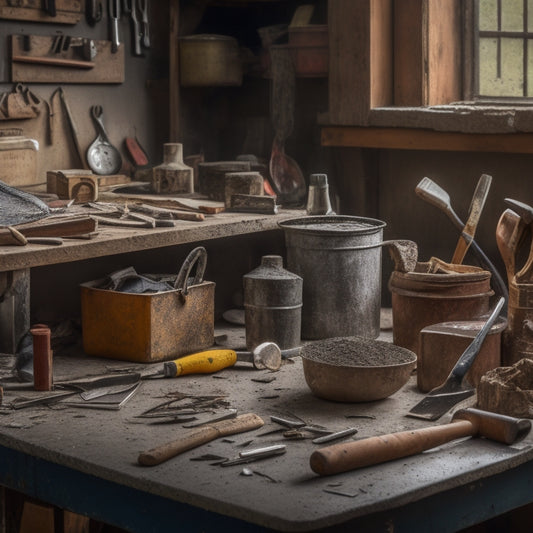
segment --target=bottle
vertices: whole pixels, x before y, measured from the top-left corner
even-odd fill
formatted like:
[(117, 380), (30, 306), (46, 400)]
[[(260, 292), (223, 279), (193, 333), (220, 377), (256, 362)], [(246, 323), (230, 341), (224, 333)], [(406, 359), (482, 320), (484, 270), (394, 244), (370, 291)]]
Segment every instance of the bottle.
[(306, 211), (308, 215), (333, 215), (335, 214), (331, 206), (329, 195), (329, 188), (326, 174), (310, 174), (310, 181)]
[(49, 328), (42, 324), (36, 324), (30, 330), (33, 341), (33, 367), (34, 389), (38, 391), (51, 391), (53, 388), (53, 371), (52, 362), (51, 339), (51, 332)]
[(193, 169), (183, 162), (183, 146), (179, 143), (166, 143), (163, 145), (164, 153), (164, 158), (163, 163), (157, 166), (152, 169), (152, 188), (157, 193), (194, 193), (194, 182)]
[(244, 295), (246, 347), (251, 351), (262, 342), (275, 342), (281, 350), (299, 347), (301, 343), (301, 318), (303, 281), (301, 277), (284, 269), (282, 257), (277, 255), (267, 255), (262, 257), (260, 266), (243, 276)]

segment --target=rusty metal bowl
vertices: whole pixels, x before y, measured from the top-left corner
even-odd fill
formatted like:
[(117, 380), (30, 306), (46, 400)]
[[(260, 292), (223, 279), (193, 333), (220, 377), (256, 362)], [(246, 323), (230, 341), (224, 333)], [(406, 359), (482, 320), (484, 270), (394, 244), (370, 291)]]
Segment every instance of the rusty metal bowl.
[(397, 346), (389, 342), (359, 337), (336, 337), (313, 342), (303, 346), (301, 353), (305, 380), (314, 395), (323, 399), (341, 402), (368, 402), (386, 398), (398, 391), (408, 380), (416, 364), (416, 354), (405, 348)]

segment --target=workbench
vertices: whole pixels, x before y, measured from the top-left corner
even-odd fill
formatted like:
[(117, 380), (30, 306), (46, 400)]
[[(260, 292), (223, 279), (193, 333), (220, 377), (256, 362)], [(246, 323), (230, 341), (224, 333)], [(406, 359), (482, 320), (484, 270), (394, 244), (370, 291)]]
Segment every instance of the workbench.
[[(353, 426), (359, 431), (349, 440), (448, 422), (449, 414), (434, 423), (404, 416), (423, 395), (417, 391), (415, 376), (399, 391), (385, 400), (367, 403), (333, 403), (313, 396), (304, 380), (301, 358), (288, 359), (278, 372), (255, 370), (243, 362), (214, 374), (143, 380), (137, 393), (119, 410), (109, 411), (53, 405), (13, 410), (8, 407), (15, 396), (31, 398), (44, 393), (6, 390), (0, 420), (0, 484), (38, 499), (138, 533), (182, 531), (406, 531), (456, 531), (533, 501), (533, 435), (511, 446), (479, 438), (460, 440), (414, 456), (334, 476), (320, 477), (309, 468), (309, 456), (320, 447), (309, 439), (294, 440), (283, 437), (283, 427), (271, 420), (270, 416), (297, 417), (335, 432)], [(147, 467), (136, 464), (139, 453), (170, 441), (188, 431), (182, 424), (160, 423), (138, 416), (179, 392), (192, 396), (218, 395), (240, 414), (251, 412), (260, 415), (266, 423), (262, 428), (217, 440), (188, 451), (157, 466)], [(86, 357), (72, 352), (54, 358), (54, 381), (124, 370), (125, 362)], [(220, 466), (215, 457), (234, 458), (242, 451), (281, 443), (287, 445), (285, 454), (242, 465)], [(147, 366), (125, 363), (132, 370)]]
[[(32, 398), (43, 393), (5, 390), (0, 420), (0, 484), (45, 502), (139, 533), (175, 531), (267, 531), (359, 530), (364, 531), (457, 531), (533, 501), (533, 436), (510, 447), (483, 439), (467, 439), (412, 457), (322, 479), (309, 469), (309, 456), (319, 446), (308, 440), (285, 439), (271, 415), (293, 415), (335, 431), (354, 426), (360, 438), (434, 424), (403, 416), (421, 397), (414, 378), (396, 394), (383, 401), (361, 404), (338, 404), (313, 397), (305, 382), (300, 358), (288, 360), (277, 373), (254, 370), (244, 365), (209, 375), (143, 381), (138, 392), (117, 412), (77, 408), (59, 404), (14, 410), (8, 407), (14, 397)], [(90, 240), (67, 240), (60, 246), (1, 247), (0, 272), (20, 275), (29, 295), (29, 275), (33, 270), (62, 263), (79, 266), (98, 258), (114, 258), (140, 251), (170, 250), (174, 246), (279, 231), (278, 221), (302, 215), (302, 211), (282, 210), (279, 215), (225, 214), (210, 216), (203, 222), (181, 222), (178, 228), (134, 229), (99, 228), (99, 236)], [(136, 463), (139, 453), (170, 441), (187, 430), (180, 424), (156, 424), (137, 416), (177, 392), (193, 395), (221, 395), (238, 413), (255, 412), (265, 420), (264, 428), (208, 443), (154, 467), (141, 467)], [(88, 357), (73, 348), (72, 353), (54, 355), (54, 381), (97, 375), (126, 367), (147, 367), (118, 361)], [(222, 467), (209, 460), (193, 461), (207, 454), (235, 459), (240, 451), (281, 443), (288, 447), (285, 454), (246, 465)], [(8, 375), (12, 357), (2, 356), (2, 375)], [(253, 475), (242, 475), (245, 466)], [(437, 423), (450, 421), (448, 414)]]
[[(17, 339), (29, 329), (30, 323), (31, 274), (37, 269), (68, 265), (61, 271), (58, 267), (56, 275), (53, 271), (50, 276), (58, 279), (57, 289), (67, 281), (66, 272), (73, 272), (85, 269), (90, 277), (78, 281), (85, 282), (110, 273), (109, 268), (118, 269), (129, 265), (110, 258), (126, 257), (130, 254), (145, 252), (154, 256), (151, 252), (162, 251), (172, 258), (173, 250), (182, 245), (211, 242), (221, 242), (247, 236), (260, 242), (268, 232), (276, 231), (282, 237), (282, 231), (277, 224), (282, 220), (305, 215), (303, 210), (281, 208), (277, 215), (221, 212), (213, 215), (205, 215), (204, 221), (192, 221), (178, 220), (174, 228), (126, 228), (98, 225), (97, 235), (90, 239), (65, 239), (61, 246), (30, 244), (23, 246), (0, 246), (0, 353), (15, 353)], [(85, 266), (101, 257), (114, 267), (101, 262), (101, 268), (98, 272)], [(54, 284), (48, 286), (49, 295), (54, 294)], [(208, 263), (208, 274), (211, 264), (217, 258), (209, 258)], [(235, 261), (236, 251), (231, 250), (231, 257)], [(72, 284), (71, 291), (79, 291), (78, 287)], [(178, 264), (172, 266), (177, 274)], [(249, 265), (249, 271), (258, 265)], [(227, 249), (223, 259), (228, 259)], [(148, 259), (147, 267), (153, 268)], [(267, 248), (264, 253), (273, 253)]]

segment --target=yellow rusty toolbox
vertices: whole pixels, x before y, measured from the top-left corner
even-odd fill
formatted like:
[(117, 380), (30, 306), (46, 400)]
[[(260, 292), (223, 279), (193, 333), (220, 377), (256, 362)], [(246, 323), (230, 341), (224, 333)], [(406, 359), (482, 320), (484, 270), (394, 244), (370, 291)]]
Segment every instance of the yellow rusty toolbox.
[[(211, 347), (214, 343), (214, 304), (215, 282), (203, 281), (206, 258), (206, 253), (204, 247), (198, 247), (191, 252), (185, 261), (175, 281), (175, 289), (156, 293), (130, 293), (99, 288), (103, 280), (97, 280), (81, 284), (81, 308), (83, 343), (85, 354), (135, 362), (156, 362), (174, 358)], [(196, 264), (196, 273), (194, 279), (188, 277), (194, 264)]]

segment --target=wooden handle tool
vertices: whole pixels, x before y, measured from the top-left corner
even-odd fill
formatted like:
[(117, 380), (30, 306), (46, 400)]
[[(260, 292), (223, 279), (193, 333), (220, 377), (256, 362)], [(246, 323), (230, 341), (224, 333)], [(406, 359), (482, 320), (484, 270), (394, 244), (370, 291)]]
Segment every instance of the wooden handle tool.
[(468, 219), (463, 229), (461, 237), (460, 237), (451, 261), (452, 264), (462, 264), (464, 257), (474, 238), (480, 216), (484, 206), (491, 185), (492, 177), (483, 173), (479, 180), (473, 195), (470, 207)]
[(459, 410), (455, 413), (451, 423), (414, 430), (373, 437), (356, 441), (329, 446), (313, 452), (310, 458), (310, 465), (312, 470), (321, 475), (331, 475), (416, 454), (459, 438), (480, 435), (507, 444), (511, 444), (527, 435), (531, 427), (531, 421), (488, 412), (472, 408)]
[(173, 441), (140, 454), (138, 458), (138, 463), (144, 466), (152, 466), (157, 465), (181, 453), (211, 441), (217, 438), (253, 430), (263, 426), (264, 422), (262, 418), (252, 413), (239, 415), (235, 418), (214, 423), (196, 429)]
[[(97, 227), (97, 223), (93, 218), (86, 216), (78, 217), (50, 218), (26, 224), (20, 224), (14, 227), (0, 228), (0, 245), (11, 245), (13, 244), (24, 245), (31, 241), (32, 238), (53, 237), (66, 237), (93, 232)], [(58, 243), (48, 243), (52, 245)]]
[(225, 350), (211, 350), (200, 352), (171, 361), (164, 363), (164, 368), (163, 373), (165, 377), (177, 377), (183, 375), (213, 373), (223, 369), (234, 365), (237, 360), (237, 353), (233, 350), (223, 349)]

